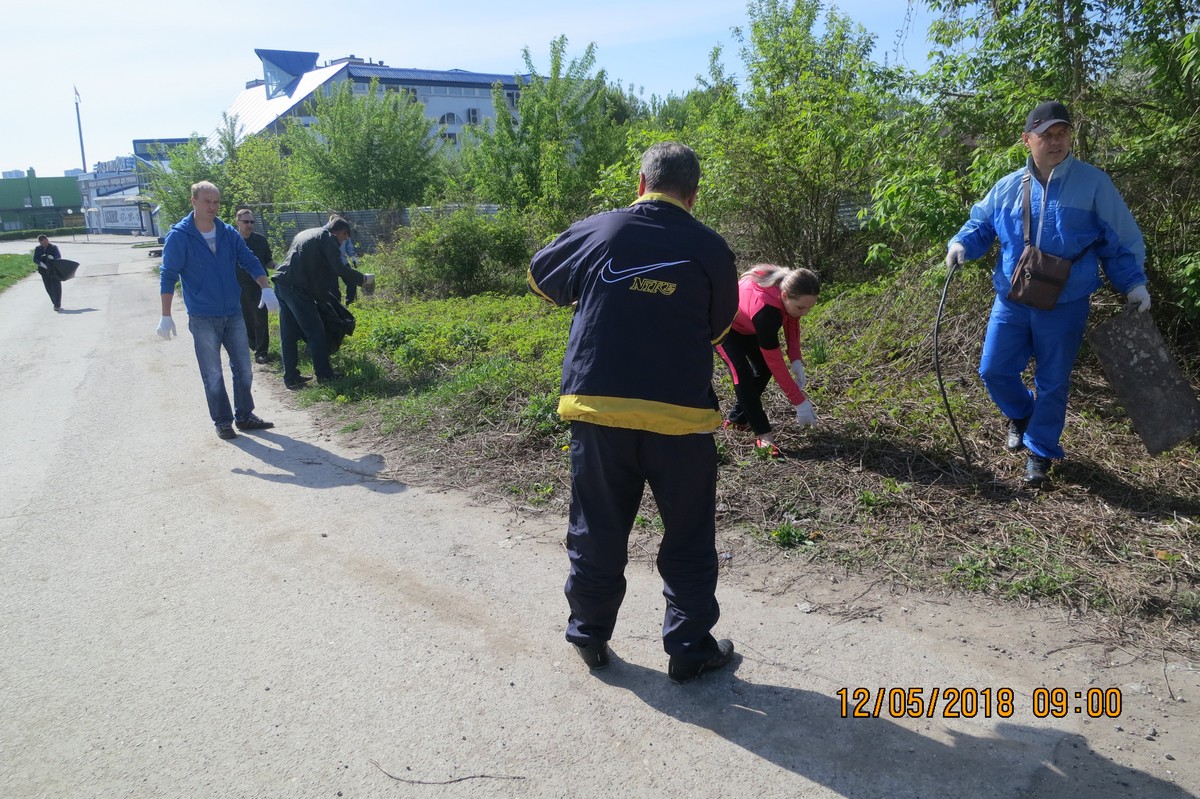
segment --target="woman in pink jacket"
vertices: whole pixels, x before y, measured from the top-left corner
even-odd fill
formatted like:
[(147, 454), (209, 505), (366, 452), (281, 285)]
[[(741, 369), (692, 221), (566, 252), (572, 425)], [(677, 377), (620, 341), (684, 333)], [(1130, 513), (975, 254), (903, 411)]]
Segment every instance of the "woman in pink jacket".
[[(816, 304), (820, 288), (819, 278), (813, 271), (803, 268), (793, 269), (761, 263), (750, 268), (739, 280), (739, 308), (729, 333), (717, 349), (729, 367), (734, 381), (736, 401), (724, 424), (726, 429), (751, 430), (756, 434), (756, 446), (769, 449), (770, 457), (781, 457), (761, 400), (762, 394), (772, 376), (795, 408), (797, 422), (802, 427), (818, 424), (815, 410), (805, 393), (806, 379), (800, 347), (799, 319)], [(779, 330), (783, 328), (787, 359), (780, 347)]]

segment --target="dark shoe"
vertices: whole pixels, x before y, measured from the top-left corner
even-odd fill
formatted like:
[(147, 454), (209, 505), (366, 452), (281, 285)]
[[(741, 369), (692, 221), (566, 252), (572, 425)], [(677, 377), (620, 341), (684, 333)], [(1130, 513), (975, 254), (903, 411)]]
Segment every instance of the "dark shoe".
[(1052, 466), (1051, 459), (1031, 454), (1028, 456), (1024, 479), (1026, 486), (1033, 488), (1042, 488), (1050, 483), (1049, 473)]
[(259, 364), (270, 364), (270, 359), (267, 354), (255, 354), (255, 362)]
[(328, 385), (337, 382), (345, 377), (344, 373), (338, 371), (334, 371), (331, 376), (325, 377), (318, 376), (317, 381), (318, 385)]
[(236, 439), (237, 435), (233, 428), (233, 426), (228, 424), (217, 424), (216, 429), (217, 434), (221, 439), (228, 440)]
[(236, 426), (240, 431), (269, 429), (274, 427), (274, 423), (261, 419), (252, 413), (244, 419), (235, 421)]
[(308, 382), (310, 382), (313, 378), (306, 376), (301, 376), (293, 380), (285, 380), (285, 388), (292, 390), (296, 390), (304, 388)]
[(1030, 416), (1023, 419), (1009, 419), (1008, 429), (1005, 447), (1010, 452), (1019, 452), (1025, 448), (1023, 440), (1023, 436), (1030, 422)]
[(606, 642), (593, 642), (586, 645), (573, 644), (580, 657), (591, 671), (598, 671), (609, 667), (609, 650)]
[(685, 661), (674, 656), (670, 658), (668, 669), (668, 676), (671, 681), (677, 684), (685, 684), (699, 677), (702, 673), (719, 669), (725, 666), (732, 660), (734, 653), (734, 647), (731, 641), (727, 639), (722, 639), (716, 642), (718, 651), (706, 661)]

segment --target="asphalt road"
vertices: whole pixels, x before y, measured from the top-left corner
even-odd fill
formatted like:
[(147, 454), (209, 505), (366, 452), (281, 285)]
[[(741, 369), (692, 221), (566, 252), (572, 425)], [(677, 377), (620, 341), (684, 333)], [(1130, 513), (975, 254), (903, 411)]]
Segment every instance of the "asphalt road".
[[(795, 577), (729, 560), (719, 590), (724, 615), (716, 633), (734, 640), (741, 654), (730, 669), (682, 687), (668, 682), (660, 643), (661, 585), (645, 564), (633, 565), (610, 670), (591, 676), (564, 641), (562, 519), (517, 517), (456, 494), (387, 480), (382, 459), (321, 431), (267, 369), (256, 373), (257, 412), (278, 427), (224, 443), (215, 436), (207, 414), (182, 305), (177, 301), (180, 338), (158, 340), (156, 262), (118, 236), (60, 243), (82, 268), (64, 288), (64, 313), (54, 314), (36, 275), (0, 295), (0, 609), (0, 795), (8, 797), (848, 797), (856, 799), (919, 797), (1188, 797), (1200, 788), (1197, 670), (1169, 652), (1160, 660), (1090, 643), (1091, 629), (1058, 611), (903, 593), (828, 572)], [(1035, 718), (1039, 688), (1060, 687), (1068, 696), (1065, 718)], [(892, 689), (922, 689), (919, 718), (892, 717)], [(1113, 718), (1086, 719), (1088, 689), (1123, 702)], [(859, 686), (867, 718), (843, 718), (854, 709)], [(32, 242), (0, 244), (1, 252), (30, 252)]]

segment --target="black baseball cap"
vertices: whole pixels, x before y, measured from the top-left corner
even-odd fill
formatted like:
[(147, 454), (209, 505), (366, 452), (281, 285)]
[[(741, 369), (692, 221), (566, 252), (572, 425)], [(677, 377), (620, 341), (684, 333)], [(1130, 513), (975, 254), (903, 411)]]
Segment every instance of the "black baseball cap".
[(1031, 111), (1027, 117), (1024, 129), (1026, 133), (1041, 134), (1054, 125), (1061, 122), (1072, 126), (1070, 113), (1062, 103), (1057, 101), (1046, 101), (1039, 104)]

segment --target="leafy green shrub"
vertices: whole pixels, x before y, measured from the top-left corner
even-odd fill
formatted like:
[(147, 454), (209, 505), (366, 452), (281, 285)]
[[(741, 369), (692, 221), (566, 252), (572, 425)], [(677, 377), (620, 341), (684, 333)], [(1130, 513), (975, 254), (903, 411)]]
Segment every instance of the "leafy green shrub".
[(503, 212), (488, 216), (471, 207), (448, 211), (444, 209), (415, 214), (409, 227), (398, 230), (395, 248), (392, 253), (397, 273), (396, 287), (399, 293), (425, 297), (464, 297), (489, 292), (516, 294), (526, 292), (525, 275), (533, 250), (528, 225), (524, 219), (516, 214)]

